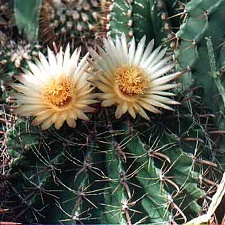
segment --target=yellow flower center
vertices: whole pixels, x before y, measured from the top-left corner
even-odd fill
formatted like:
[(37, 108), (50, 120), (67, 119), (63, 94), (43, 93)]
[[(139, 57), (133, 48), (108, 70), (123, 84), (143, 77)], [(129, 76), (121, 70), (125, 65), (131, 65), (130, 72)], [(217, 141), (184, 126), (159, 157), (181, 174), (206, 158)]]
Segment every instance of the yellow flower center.
[(42, 95), (43, 97), (43, 101), (48, 104), (50, 103), (51, 104), (57, 107), (62, 107), (68, 104), (72, 99), (75, 89), (74, 84), (70, 81), (72, 80), (65, 77), (61, 77), (59, 78), (53, 78), (47, 83), (43, 89)]
[(131, 96), (143, 94), (147, 91), (146, 90), (149, 86), (149, 80), (147, 80), (147, 76), (145, 72), (140, 68), (135, 66), (125, 65), (125, 66), (118, 67), (114, 73), (115, 77), (115, 80), (117, 84), (119, 89), (124, 95)]

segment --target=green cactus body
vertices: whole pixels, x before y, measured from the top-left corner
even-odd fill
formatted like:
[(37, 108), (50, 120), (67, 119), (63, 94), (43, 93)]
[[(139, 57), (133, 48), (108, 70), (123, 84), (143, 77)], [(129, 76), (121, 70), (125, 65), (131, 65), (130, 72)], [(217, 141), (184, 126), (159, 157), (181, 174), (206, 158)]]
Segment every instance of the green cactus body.
[(163, 7), (159, 7), (158, 0), (144, 1), (138, 1), (136, 0), (131, 2), (129, 1), (116, 1), (112, 2), (111, 7), (109, 14), (109, 18), (110, 18), (108, 22), (109, 26), (109, 32), (111, 36), (120, 35), (124, 32), (129, 38), (134, 36), (137, 41), (141, 39), (144, 36), (146, 36), (148, 41), (155, 39), (156, 45), (158, 45), (167, 38), (167, 33), (164, 28), (169, 22), (160, 18), (166, 13)]
[[(187, 19), (176, 34), (177, 37), (180, 41), (180, 45), (178, 49), (175, 53), (180, 67), (183, 68), (190, 67), (191, 71), (189, 71), (187, 76), (182, 80), (184, 89), (191, 86), (189, 85), (193, 85), (200, 87), (198, 93), (201, 97), (204, 104), (216, 115), (216, 119), (215, 119), (218, 129), (224, 130), (224, 120), (221, 114), (224, 109), (224, 94), (223, 77), (220, 76), (220, 69), (223, 63), (220, 60), (223, 54), (222, 51), (224, 32), (223, 25), (224, 21), (223, 21), (225, 5), (224, 1), (191, 1), (185, 6), (185, 11), (187, 14)], [(220, 138), (219, 148), (224, 148), (224, 137)], [(220, 161), (223, 165), (223, 160)]]
[[(171, 220), (184, 222), (198, 214), (202, 208), (195, 202), (205, 194), (198, 187), (198, 173), (193, 172), (193, 160), (191, 156), (179, 147), (172, 134), (168, 134), (160, 138), (159, 143), (157, 135), (155, 141), (153, 135), (150, 131), (153, 143), (164, 146), (169, 142), (168, 148), (154, 146), (153, 150), (148, 143), (148, 136), (140, 138), (138, 129), (131, 131), (126, 122), (111, 121), (113, 126), (109, 126), (108, 131), (103, 131), (101, 127), (91, 125), (87, 130), (81, 122), (73, 133), (64, 127), (59, 134), (53, 130), (46, 132), (40, 132), (37, 127), (31, 128), (27, 122), (19, 122), (8, 134), (8, 148), (10, 155), (14, 158), (11, 173), (16, 175), (23, 181), (13, 185), (20, 195), (29, 212), (26, 216), (26, 220), (30, 222), (53, 223), (69, 223), (73, 222), (122, 224), (141, 223), (153, 224), (157, 223), (168, 224)], [(98, 133), (88, 134), (88, 130), (97, 130)], [(22, 151), (25, 145), (27, 150)]]
[(132, 6), (130, 2), (128, 1), (124, 1), (120, 0), (122, 1), (114, 1), (111, 6), (112, 7), (112, 11), (110, 13), (110, 17), (111, 17), (109, 25), (110, 25), (110, 30), (113, 30), (113, 35), (117, 34), (120, 35), (123, 33), (124, 33), (131, 37), (133, 36), (132, 22)]
[(75, 1), (61, 3), (63, 2), (56, 2), (50, 5), (47, 1), (42, 3), (42, 7), (40, 13), (40, 29), (39, 33), (41, 42), (46, 45), (52, 46), (52, 42), (56, 42), (60, 46), (64, 46), (70, 43), (73, 48), (80, 46), (84, 41), (91, 45), (96, 35), (97, 36), (100, 32), (99, 23), (100, 15), (99, 8), (99, 4), (96, 0), (92, 1), (86, 0), (81, 2), (80, 1), (78, 5)]
[(15, 7), (14, 5), (15, 13), (15, 17), (17, 25), (20, 31), (20, 32), (24, 32), (27, 36), (28, 40), (32, 42), (32, 41), (36, 41), (38, 37), (38, 33), (39, 25), (38, 21), (39, 17), (39, 12), (42, 1), (40, 0), (32, 0), (27, 2), (18, 0), (16, 0), (15, 2), (14, 0)]
[(108, 189), (106, 191), (104, 207), (104, 212), (102, 212), (102, 223), (109, 224), (127, 224), (125, 219), (124, 217), (124, 213), (125, 213), (122, 208), (122, 201), (126, 199), (127, 198), (127, 194), (125, 192), (125, 188), (121, 182), (119, 174), (121, 174), (123, 170), (123, 166), (121, 161), (115, 153), (115, 150), (112, 143), (112, 145), (108, 145), (109, 149), (109, 153), (106, 154), (106, 161), (108, 165), (107, 169), (109, 182), (108, 183)]
[[(185, 9), (187, 13), (188, 17), (185, 23), (181, 27), (176, 36), (180, 39), (181, 43), (180, 47), (176, 53), (179, 64), (182, 68), (191, 67), (194, 71), (192, 74), (196, 85), (204, 86), (205, 91), (209, 90), (215, 92), (216, 88), (210, 84), (215, 82), (213, 82), (213, 78), (210, 74), (210, 67), (208, 57), (206, 42), (205, 38), (210, 37), (214, 46), (219, 46), (221, 43), (221, 39), (223, 36), (223, 32), (220, 28), (223, 22), (219, 20), (222, 16), (222, 10), (224, 6), (224, 2), (222, 1), (203, 1), (192, 1), (187, 4)], [(206, 102), (210, 106), (209, 102), (212, 102), (212, 99), (208, 97), (209, 98), (204, 98)], [(217, 56), (219, 54), (218, 49), (216, 53)], [(214, 93), (210, 96), (213, 97)]]
[(160, 179), (160, 169), (156, 167), (153, 159), (147, 156), (146, 150), (142, 141), (138, 138), (134, 138), (128, 145), (127, 147), (131, 153), (136, 155), (137, 157), (136, 163), (138, 167), (137, 169), (137, 175), (136, 177), (141, 186), (146, 188), (146, 197), (144, 192), (143, 194), (143, 198), (141, 201), (143, 207), (146, 211), (151, 223), (164, 223), (168, 222), (169, 218), (169, 214), (167, 208), (167, 193), (164, 188), (164, 186)]

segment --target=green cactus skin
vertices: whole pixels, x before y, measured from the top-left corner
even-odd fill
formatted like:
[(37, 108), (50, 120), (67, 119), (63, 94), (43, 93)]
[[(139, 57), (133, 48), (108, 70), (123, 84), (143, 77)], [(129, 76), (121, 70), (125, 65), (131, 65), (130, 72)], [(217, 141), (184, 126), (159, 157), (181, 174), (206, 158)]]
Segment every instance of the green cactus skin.
[(114, 36), (116, 35), (120, 35), (124, 32), (126, 35), (128, 39), (134, 36), (137, 41), (141, 39), (145, 35), (148, 41), (155, 39), (156, 45), (158, 45), (165, 41), (167, 37), (167, 33), (165, 28), (169, 22), (162, 18), (165, 13), (163, 6), (160, 5), (158, 0), (142, 1), (135, 0), (133, 1), (118, 1), (113, 1), (109, 6), (110, 10), (108, 10), (108, 27), (108, 35)]
[(38, 35), (39, 23), (38, 23), (40, 7), (42, 2), (42, 0), (33, 0), (27, 1), (29, 2), (19, 0), (15, 0), (14, 3), (14, 7), (15, 17), (16, 23), (18, 28), (21, 33), (24, 32), (30, 42), (34, 42), (38, 39)]
[[(225, 5), (225, 1), (204, 1), (199, 0), (195, 1), (190, 1), (186, 6), (184, 11), (185, 11), (187, 19), (182, 25), (176, 35), (180, 43), (178, 50), (175, 52), (178, 63), (181, 68), (189, 67), (190, 70), (187, 76), (183, 76), (184, 78), (182, 81), (184, 89), (193, 86), (199, 87), (197, 94), (201, 97), (202, 101), (211, 111), (216, 116), (214, 123), (217, 124), (218, 134), (224, 131), (224, 124), (225, 124), (223, 115), (224, 107), (224, 86), (223, 77), (219, 75), (220, 71), (223, 66), (223, 55), (224, 23), (223, 19), (224, 15)], [(223, 149), (225, 141), (224, 137), (220, 136), (218, 149)], [(218, 159), (221, 164), (224, 168), (224, 160), (221, 154), (219, 154)]]
[[(195, 81), (196, 85), (202, 86), (207, 90), (213, 91), (216, 88), (211, 85), (211, 83), (214, 83), (212, 76), (206, 76), (209, 74), (210, 68), (208, 57), (206, 42), (205, 38), (210, 37), (214, 46), (218, 46), (222, 43), (223, 31), (218, 27), (222, 27), (222, 19), (221, 19), (225, 5), (223, 1), (191, 1), (186, 5), (185, 10), (187, 14), (187, 19), (185, 23), (181, 26), (179, 31), (175, 34), (181, 43), (177, 52), (176, 53), (179, 64), (182, 68), (191, 67), (193, 76), (192, 76)], [(208, 105), (212, 102), (212, 97), (215, 95), (213, 94), (204, 99)], [(219, 52), (219, 48), (215, 54), (217, 56)]]
[(134, 1), (133, 6), (133, 19), (134, 23), (133, 23), (135, 39), (140, 40), (145, 34), (149, 42), (151, 39), (155, 39), (155, 44), (158, 45), (166, 41), (167, 36), (167, 32), (165, 28), (169, 26), (168, 21), (164, 20), (164, 18), (163, 18), (167, 13), (165, 8), (161, 5), (159, 0), (153, 0), (149, 1)]
[(110, 10), (109, 18), (110, 16), (109, 28), (112, 32), (113, 29), (113, 33), (111, 32), (110, 31), (110, 35), (115, 35), (115, 34), (119, 35), (123, 33), (125, 33), (128, 37), (132, 37), (133, 35), (132, 22), (132, 5), (130, 1), (124, 1), (120, 0), (122, 1), (115, 1), (109, 6)]
[[(13, 160), (10, 174), (16, 174), (17, 180), (12, 185), (12, 190), (20, 197), (24, 207), (28, 210), (22, 222), (57, 223), (101, 223), (120, 224), (143, 223), (153, 224), (158, 223), (167, 224), (173, 221), (183, 223), (193, 218), (201, 211), (201, 207), (196, 201), (204, 196), (204, 192), (198, 187), (199, 181), (199, 166), (193, 167), (194, 148), (184, 139), (181, 143), (179, 136), (183, 135), (182, 125), (186, 124), (188, 128), (187, 132), (196, 138), (201, 129), (197, 124), (193, 127), (188, 127), (188, 124), (193, 124), (189, 117), (181, 119), (179, 127), (175, 126), (166, 118), (174, 115), (170, 113), (163, 116), (156, 116), (149, 124), (139, 119), (132, 122), (129, 117), (119, 121), (110, 119), (114, 113), (110, 111), (105, 114), (97, 112), (96, 122), (86, 123), (78, 123), (76, 129), (69, 129), (65, 126), (58, 131), (52, 130), (42, 132), (36, 127), (31, 127), (28, 121), (18, 121), (14, 128), (7, 132), (7, 145), (8, 151)], [(197, 147), (200, 153), (207, 146), (203, 144)], [(101, 114), (101, 124), (98, 119)], [(165, 127), (160, 127), (162, 122)]]

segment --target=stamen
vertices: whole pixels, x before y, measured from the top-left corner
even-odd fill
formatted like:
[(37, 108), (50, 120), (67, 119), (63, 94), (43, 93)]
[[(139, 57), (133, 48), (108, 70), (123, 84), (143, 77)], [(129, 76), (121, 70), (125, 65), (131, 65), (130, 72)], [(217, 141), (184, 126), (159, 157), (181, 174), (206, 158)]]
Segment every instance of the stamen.
[(47, 83), (43, 89), (42, 94), (42, 98), (45, 104), (51, 104), (57, 107), (62, 107), (68, 104), (72, 99), (75, 89), (74, 85), (71, 81), (71, 80), (65, 77), (61, 77), (56, 79), (52, 78), (49, 83)]
[(147, 80), (145, 72), (141, 68), (134, 66), (125, 65), (125, 66), (118, 67), (114, 73), (115, 79), (116, 82), (120, 91), (125, 95), (131, 96), (143, 94), (147, 91), (146, 90), (149, 86), (149, 80)]

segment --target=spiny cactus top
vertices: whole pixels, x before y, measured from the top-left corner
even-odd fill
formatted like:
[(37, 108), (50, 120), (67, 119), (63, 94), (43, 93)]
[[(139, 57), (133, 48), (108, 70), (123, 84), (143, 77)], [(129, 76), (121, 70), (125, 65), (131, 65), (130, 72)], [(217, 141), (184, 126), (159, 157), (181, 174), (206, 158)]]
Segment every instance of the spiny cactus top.
[(48, 61), (42, 53), (39, 53), (39, 59), (34, 60), (37, 63), (28, 62), (30, 70), (24, 70), (25, 73), (20, 76), (15, 77), (23, 84), (12, 84), (12, 87), (20, 93), (13, 94), (19, 106), (16, 108), (15, 112), (22, 116), (32, 116), (36, 117), (33, 121), (34, 125), (42, 124), (40, 128), (45, 129), (49, 128), (53, 123), (58, 130), (66, 120), (68, 126), (72, 127), (76, 126), (75, 120), (78, 118), (85, 120), (89, 118), (83, 113), (93, 111), (93, 108), (88, 105), (95, 103), (94, 96), (91, 92), (92, 91), (92, 87), (88, 80), (88, 75), (86, 71), (88, 65), (87, 61), (88, 53), (79, 61), (81, 49), (78, 47), (70, 57), (70, 48), (68, 44), (64, 55), (62, 48), (56, 55), (48, 48)]
[(128, 112), (134, 119), (138, 113), (144, 118), (148, 120), (149, 118), (143, 108), (154, 113), (159, 113), (161, 112), (158, 107), (171, 110), (172, 108), (167, 105), (169, 104), (177, 104), (177, 102), (167, 97), (168, 96), (173, 96), (173, 93), (166, 91), (168, 90), (177, 87), (178, 84), (174, 83), (167, 83), (175, 79), (182, 73), (178, 72), (163, 76), (174, 67), (174, 64), (169, 62), (170, 57), (164, 57), (167, 49), (160, 50), (160, 47), (152, 51), (154, 43), (153, 39), (144, 51), (145, 43), (145, 37), (142, 38), (137, 46), (135, 45), (135, 41), (134, 37), (128, 45), (125, 35), (122, 35), (121, 38), (117, 36), (115, 41), (109, 37), (108, 39), (104, 38), (104, 49), (98, 46), (99, 53), (90, 48), (90, 53), (93, 58), (93, 67), (97, 74), (94, 81), (95, 85), (104, 93), (99, 94), (102, 101), (102, 106), (109, 107), (107, 106), (116, 105), (117, 107), (115, 114), (116, 118), (120, 118), (124, 113)]

